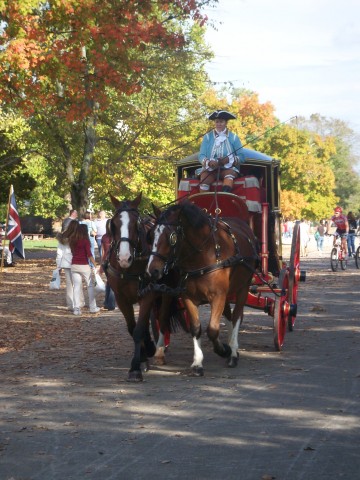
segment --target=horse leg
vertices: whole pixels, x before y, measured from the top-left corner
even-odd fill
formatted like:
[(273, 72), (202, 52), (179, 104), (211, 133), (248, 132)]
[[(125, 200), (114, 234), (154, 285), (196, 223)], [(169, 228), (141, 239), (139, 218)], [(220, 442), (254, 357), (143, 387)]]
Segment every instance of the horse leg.
[[(134, 348), (134, 354), (131, 362), (131, 366), (128, 375), (128, 381), (135, 382), (139, 382), (143, 380), (141, 368), (141, 363), (145, 361), (147, 362), (147, 350), (149, 350), (151, 344), (153, 347), (150, 352), (153, 356), (155, 352), (155, 346), (151, 339), (149, 329), (149, 320), (153, 299), (153, 295), (149, 294), (141, 300), (138, 320), (133, 332)], [(144, 346), (148, 346), (145, 349)]]
[(228, 322), (231, 322), (232, 313), (231, 311), (231, 307), (228, 301), (227, 303), (226, 301), (225, 306), (223, 311), (223, 315)]
[(229, 331), (229, 345), (231, 349), (231, 355), (228, 361), (228, 366), (231, 368), (237, 367), (239, 355), (238, 350), (239, 345), (238, 344), (238, 339), (239, 329), (242, 322), (243, 316), (243, 307), (241, 307), (241, 313), (236, 314), (236, 306), (233, 313), (234, 320)]
[(164, 365), (166, 364), (165, 353), (165, 338), (162, 332), (160, 330), (157, 344), (156, 345), (156, 351), (154, 357), (154, 363), (157, 365)]
[(228, 344), (221, 343), (219, 339), (220, 323), (220, 319), (225, 305), (226, 295), (219, 295), (214, 298), (211, 304), (211, 312), (210, 321), (207, 329), (207, 333), (208, 337), (213, 344), (213, 348), (215, 353), (224, 358), (230, 357), (231, 353), (231, 349)]
[(237, 366), (239, 357), (238, 350), (238, 338), (240, 325), (242, 324), (243, 320), (244, 306), (246, 301), (248, 289), (244, 288), (237, 296), (237, 300), (232, 313), (232, 327), (229, 331), (229, 343), (231, 350), (231, 357), (229, 358), (228, 365), (231, 369)]
[[(128, 330), (132, 338), (136, 327), (136, 323), (133, 303), (137, 303), (137, 297), (134, 298), (133, 296), (128, 297), (123, 293), (122, 295), (118, 294), (116, 297), (117, 303), (126, 321)], [(148, 328), (144, 333), (142, 349), (141, 352), (145, 362), (148, 357), (152, 357), (155, 352), (155, 346), (153, 342)], [(142, 351), (145, 347), (145, 352)]]
[[(132, 303), (127, 299), (122, 296), (117, 296), (117, 303), (119, 308), (125, 319), (129, 333), (133, 337), (136, 326), (134, 307)], [(153, 356), (155, 352), (155, 346), (152, 341), (149, 331), (145, 331), (143, 335), (143, 340), (140, 346), (140, 350), (139, 354), (141, 363), (147, 363), (147, 358)]]
[[(193, 336), (194, 353), (193, 362), (191, 366), (192, 370), (192, 374), (195, 376), (204, 376), (203, 359), (204, 358), (203, 353), (201, 347), (201, 338), (196, 336)], [(201, 328), (200, 326), (200, 330), (201, 332)]]
[[(165, 341), (169, 338), (170, 333), (170, 324), (169, 320), (171, 313), (171, 306), (173, 302), (173, 298), (167, 295), (162, 295), (161, 300), (160, 308), (158, 317), (159, 333), (158, 341), (156, 346), (155, 361), (157, 365), (166, 365), (165, 353), (166, 345)], [(166, 338), (165, 334), (168, 334), (168, 338)]]
[(190, 332), (193, 340), (194, 350), (193, 359), (193, 363), (191, 364), (192, 374), (199, 377), (204, 375), (203, 361), (204, 357), (201, 347), (201, 324), (199, 318), (199, 314), (197, 306), (193, 302), (188, 299), (184, 299), (184, 304), (189, 316), (190, 324)]
[(126, 321), (128, 331), (131, 336), (133, 336), (134, 328), (135, 330), (136, 323), (133, 304), (131, 301), (129, 301), (127, 297), (116, 292), (115, 295), (117, 304)]

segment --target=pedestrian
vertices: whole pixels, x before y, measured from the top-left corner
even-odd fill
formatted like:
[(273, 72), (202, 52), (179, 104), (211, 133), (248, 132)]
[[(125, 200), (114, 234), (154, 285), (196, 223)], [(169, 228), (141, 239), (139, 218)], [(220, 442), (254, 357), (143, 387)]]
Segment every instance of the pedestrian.
[(74, 312), (73, 310), (74, 315), (81, 315), (81, 302), (82, 280), (84, 280), (87, 286), (90, 312), (93, 313), (97, 313), (100, 309), (96, 304), (95, 293), (92, 280), (92, 277), (95, 273), (95, 267), (96, 263), (91, 251), (87, 225), (85, 224), (79, 224), (74, 234), (70, 237), (69, 242), (73, 257), (72, 258), (71, 271), (74, 288), (73, 296)]
[(300, 222), (299, 229), (300, 227), (300, 257), (307, 257), (308, 255), (307, 250), (308, 244), (310, 240), (309, 231), (309, 227), (306, 221), (302, 218)]
[(76, 220), (78, 216), (78, 214), (77, 210), (73, 210), (75, 209), (71, 210), (70, 211), (69, 216), (63, 220), (62, 225), (62, 230), (60, 231), (64, 232), (69, 225), (72, 220)]
[(324, 239), (325, 233), (325, 224), (324, 220), (321, 220), (319, 225), (318, 225), (314, 235), (316, 240), (317, 246), (317, 250), (321, 256), (323, 252)]
[(59, 270), (63, 269), (65, 275), (66, 293), (66, 303), (68, 310), (73, 311), (74, 307), (73, 292), (73, 284), (71, 270), (72, 258), (72, 254), (71, 249), (69, 244), (69, 240), (74, 234), (78, 226), (78, 222), (75, 220), (71, 220), (64, 232), (58, 234), (57, 237), (58, 243), (57, 248), (56, 265)]
[(97, 219), (95, 221), (95, 226), (97, 231), (96, 234), (95, 238), (98, 248), (99, 254), (99, 258), (102, 259), (102, 243), (101, 241), (102, 237), (106, 232), (106, 227), (107, 221), (106, 214), (104, 210), (100, 210), (98, 213)]
[(284, 223), (283, 221), (282, 228), (282, 234), (285, 239), (288, 235), (288, 225), (286, 220)]
[(95, 239), (97, 231), (96, 229), (95, 222), (92, 221), (90, 212), (86, 212), (83, 217), (83, 219), (78, 223), (87, 225), (89, 239), (90, 241), (91, 252), (93, 257), (95, 258)]
[[(111, 220), (108, 218), (106, 225), (106, 231), (102, 238), (102, 252), (101, 271), (104, 271), (103, 264), (108, 261), (108, 255), (112, 239), (110, 231), (110, 224)], [(115, 297), (114, 293), (109, 284), (107, 280), (106, 282), (105, 293), (105, 297), (103, 307), (107, 310), (115, 310)], [(105, 273), (107, 277), (107, 269), (105, 269)]]
[(287, 235), (290, 239), (292, 237), (293, 233), (294, 223), (292, 219), (290, 219), (292, 218), (288, 219), (287, 224)]
[(348, 251), (348, 256), (351, 257), (355, 257), (355, 239), (357, 228), (357, 222), (355, 217), (352, 211), (350, 211), (347, 215), (347, 217), (349, 225), (349, 231), (347, 239)]
[(3, 245), (3, 237), (5, 240), (5, 229), (3, 224), (0, 224), (0, 264), (1, 262), (2, 256), (4, 256), (3, 262), (2, 264), (6, 267), (10, 267), (15, 266), (15, 262), (13, 262), (13, 258), (12, 254), (9, 249), (9, 248)]
[(234, 180), (239, 174), (239, 165), (245, 161), (242, 151), (242, 145), (238, 136), (228, 130), (227, 125), (228, 120), (237, 118), (232, 114), (223, 110), (217, 110), (208, 117), (209, 120), (214, 120), (215, 124), (215, 128), (206, 134), (203, 138), (200, 149), (199, 158), (202, 168), (200, 175), (200, 191), (209, 191), (211, 184), (218, 179), (223, 181), (222, 192), (231, 192)]

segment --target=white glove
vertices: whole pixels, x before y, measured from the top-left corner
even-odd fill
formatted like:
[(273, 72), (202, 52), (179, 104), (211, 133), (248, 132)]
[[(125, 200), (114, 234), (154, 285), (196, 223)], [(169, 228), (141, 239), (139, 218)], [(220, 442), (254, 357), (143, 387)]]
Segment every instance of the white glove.
[(230, 168), (233, 164), (235, 159), (233, 154), (230, 154), (226, 157), (228, 157), (228, 163), (223, 166), (226, 168)]

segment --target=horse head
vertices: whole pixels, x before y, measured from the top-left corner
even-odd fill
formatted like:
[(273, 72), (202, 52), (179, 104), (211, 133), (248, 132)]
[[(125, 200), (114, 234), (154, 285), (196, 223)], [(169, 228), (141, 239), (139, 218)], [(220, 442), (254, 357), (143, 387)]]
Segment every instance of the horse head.
[(151, 250), (146, 272), (154, 281), (161, 279), (163, 275), (168, 273), (169, 269), (173, 266), (176, 260), (176, 254), (179, 243), (182, 236), (182, 231), (180, 221), (180, 217), (183, 206), (181, 205), (173, 205), (163, 211), (153, 205), (153, 208), (156, 220), (153, 232), (152, 250)]
[(116, 250), (116, 256), (119, 266), (125, 269), (130, 267), (132, 264), (136, 255), (136, 250), (140, 242), (139, 229), (140, 231), (141, 218), (138, 209), (142, 196), (142, 192), (133, 200), (118, 200), (117, 198), (110, 194), (111, 201), (116, 210), (114, 215), (111, 220), (110, 226), (111, 234)]
[[(237, 242), (228, 223), (213, 217), (204, 210), (191, 202), (184, 201), (179, 204), (170, 207), (163, 211), (155, 208), (154, 212), (157, 217), (154, 230), (154, 238), (146, 273), (154, 280), (159, 280), (168, 270), (176, 265), (181, 271), (202, 270), (202, 266), (220, 263), (221, 258), (234, 255), (237, 250)], [(242, 248), (246, 248), (245, 244)]]

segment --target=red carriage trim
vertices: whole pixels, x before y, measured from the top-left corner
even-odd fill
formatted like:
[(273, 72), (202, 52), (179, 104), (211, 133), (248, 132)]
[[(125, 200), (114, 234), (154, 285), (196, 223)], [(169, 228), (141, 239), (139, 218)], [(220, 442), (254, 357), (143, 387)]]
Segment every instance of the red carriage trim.
[[(258, 179), (254, 176), (246, 176), (234, 180), (234, 184), (232, 193), (240, 198), (246, 203), (249, 212), (262, 212), (261, 202), (261, 190)], [(180, 199), (186, 196), (190, 196), (201, 192), (199, 188), (200, 183), (199, 179), (182, 179), (179, 184), (178, 197)], [(211, 185), (210, 192), (221, 191), (222, 187), (222, 181), (215, 182)]]

